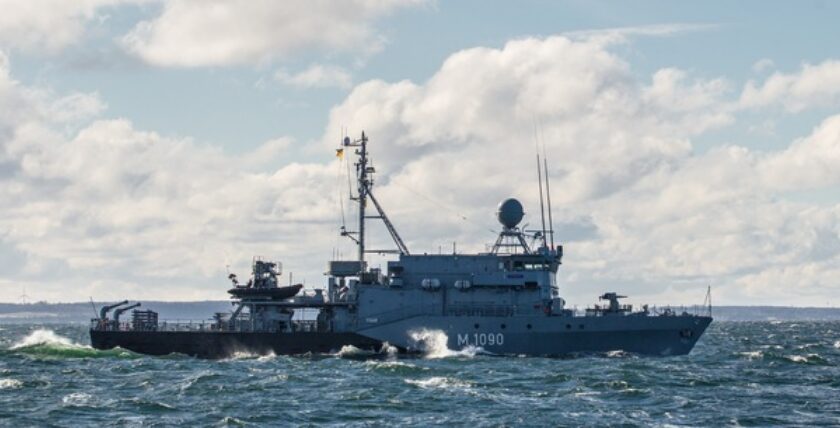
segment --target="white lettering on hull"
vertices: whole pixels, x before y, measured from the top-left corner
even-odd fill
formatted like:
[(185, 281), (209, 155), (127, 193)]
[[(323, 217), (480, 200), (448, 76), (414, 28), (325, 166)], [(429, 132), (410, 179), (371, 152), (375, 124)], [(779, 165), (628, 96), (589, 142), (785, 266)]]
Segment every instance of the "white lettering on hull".
[(475, 333), (471, 334), (467, 333), (468, 334), (458, 334), (458, 339), (457, 343), (459, 347), (470, 346), (478, 346), (482, 347), (489, 346), (500, 346), (504, 344), (505, 338), (504, 334), (500, 333)]

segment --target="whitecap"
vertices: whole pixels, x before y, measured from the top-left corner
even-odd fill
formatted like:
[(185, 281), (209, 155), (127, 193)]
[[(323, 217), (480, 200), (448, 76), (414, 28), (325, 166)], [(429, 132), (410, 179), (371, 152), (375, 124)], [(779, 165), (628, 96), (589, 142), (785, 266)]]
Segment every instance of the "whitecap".
[(419, 366), (402, 361), (389, 359), (384, 361), (369, 361), (365, 363), (370, 369), (383, 370), (393, 372), (402, 370), (411, 371), (425, 371), (429, 370), (428, 368)]
[(257, 359), (258, 362), (265, 362), (274, 360), (277, 356), (274, 352), (270, 352), (270, 353), (263, 355), (259, 356)]
[(267, 361), (272, 359), (277, 356), (272, 352), (266, 354), (262, 354), (254, 352), (246, 351), (237, 351), (224, 360), (255, 360), (261, 362)]
[(226, 416), (220, 421), (219, 421), (217, 425), (222, 426), (232, 426), (230, 425), (239, 426), (245, 426), (246, 424), (245, 422), (234, 417), (230, 416)]
[(18, 389), (24, 386), (20, 380), (8, 378), (3, 378), (5, 379), (0, 379), (0, 390), (5, 389)]
[(336, 355), (343, 358), (349, 358), (371, 356), (377, 354), (373, 351), (367, 350), (363, 350), (359, 348), (352, 345), (344, 345), (338, 352)]
[(87, 393), (80, 392), (76, 392), (65, 396), (62, 399), (62, 404), (66, 406), (73, 407), (86, 407), (91, 406), (93, 400), (93, 396)]
[(446, 377), (437, 376), (425, 379), (405, 379), (406, 383), (417, 386), (424, 389), (468, 389), (472, 386), (467, 382), (462, 381)]
[(834, 348), (840, 349), (840, 341), (836, 341), (833, 345)]
[(750, 360), (763, 358), (764, 353), (761, 351), (750, 351), (746, 352), (740, 352), (739, 355), (743, 356)]
[(89, 347), (76, 343), (68, 338), (58, 335), (54, 331), (47, 329), (39, 329), (33, 331), (28, 335), (16, 343), (12, 345), (11, 349), (15, 350), (20, 349), (43, 345), (60, 347), (63, 348), (69, 348), (84, 349)]
[(808, 358), (807, 356), (795, 355), (789, 355), (791, 356), (786, 356), (785, 358), (792, 362), (799, 363), (806, 363), (808, 362)]

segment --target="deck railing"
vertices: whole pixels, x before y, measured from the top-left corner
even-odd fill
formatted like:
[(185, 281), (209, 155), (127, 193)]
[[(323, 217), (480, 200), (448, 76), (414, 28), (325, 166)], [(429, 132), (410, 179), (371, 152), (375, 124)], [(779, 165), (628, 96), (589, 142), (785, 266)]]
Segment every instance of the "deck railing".
[[(282, 332), (290, 332), (289, 329), (271, 328), (254, 328), (249, 318), (240, 316), (232, 325), (227, 319), (220, 322), (213, 320), (186, 320), (176, 319), (159, 321), (155, 326), (136, 326), (129, 322), (102, 321), (98, 319), (91, 320), (91, 328), (100, 331), (150, 331), (173, 332), (267, 332), (271, 333)], [(318, 331), (318, 324), (316, 320), (291, 320), (291, 332), (313, 332)]]

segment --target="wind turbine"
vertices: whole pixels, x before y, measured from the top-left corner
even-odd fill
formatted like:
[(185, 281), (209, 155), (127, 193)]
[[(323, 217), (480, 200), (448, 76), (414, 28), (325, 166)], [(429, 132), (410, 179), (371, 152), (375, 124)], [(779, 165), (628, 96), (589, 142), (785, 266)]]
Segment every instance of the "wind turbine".
[(23, 286), (23, 290), (21, 295), (19, 296), (20, 300), (20, 303), (24, 305), (28, 304), (28, 300), (29, 296), (26, 293), (26, 288), (27, 287)]

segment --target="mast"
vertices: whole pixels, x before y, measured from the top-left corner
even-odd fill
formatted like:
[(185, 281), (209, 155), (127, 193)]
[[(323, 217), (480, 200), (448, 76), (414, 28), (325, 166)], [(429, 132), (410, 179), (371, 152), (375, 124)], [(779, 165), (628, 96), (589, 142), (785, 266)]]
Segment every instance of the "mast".
[(364, 263), (365, 251), (365, 213), (366, 209), (368, 185), (367, 170), (367, 149), (366, 151), (367, 138), (363, 130), (360, 141), (360, 148), (357, 152), (359, 155), (359, 160), (356, 165), (358, 178), (358, 194), (359, 212), (358, 219), (359, 223), (358, 228), (358, 260)]
[[(358, 193), (357, 198), (350, 197), (359, 203), (358, 220), (358, 227), (357, 232), (346, 231), (342, 226), (341, 235), (348, 237), (358, 245), (358, 260), (363, 265), (366, 253), (395, 253), (408, 255), (409, 251), (393, 225), (386, 215), (384, 210), (374, 196), (371, 190), (373, 182), (369, 175), (375, 172), (373, 166), (368, 166), (367, 145), (368, 139), (363, 131), (360, 139), (352, 141), (347, 136), (343, 142), (343, 147), (359, 147), (355, 152), (359, 157), (356, 166)], [(396, 250), (370, 250), (366, 249), (365, 226), (367, 219), (381, 219), (392, 238), (397, 248)], [(373, 203), (378, 215), (367, 215), (366, 208), (368, 197)]]

